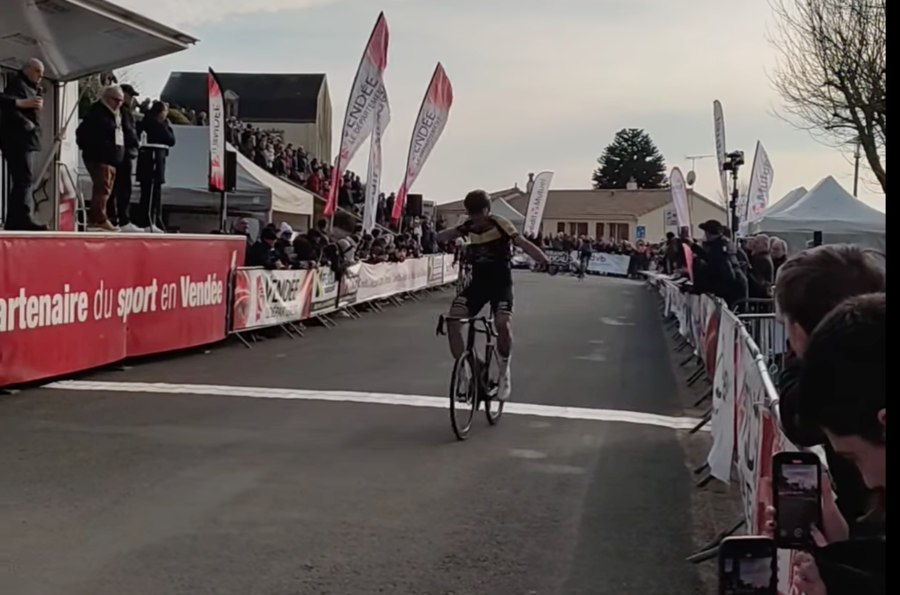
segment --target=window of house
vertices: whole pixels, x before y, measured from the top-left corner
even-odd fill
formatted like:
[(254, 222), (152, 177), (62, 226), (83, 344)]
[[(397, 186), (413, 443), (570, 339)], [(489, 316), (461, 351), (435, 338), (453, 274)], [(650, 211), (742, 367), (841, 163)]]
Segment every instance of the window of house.
[(596, 223), (595, 228), (595, 240), (601, 240), (605, 238), (605, 223)]
[(566, 224), (563, 222), (558, 222), (557, 225), (557, 234), (561, 234), (565, 233), (566, 229)]
[(578, 237), (585, 236), (588, 234), (588, 226), (587, 222), (569, 222), (570, 235)]
[(630, 228), (629, 224), (621, 223), (610, 223), (610, 239), (618, 241), (626, 241), (630, 240)]

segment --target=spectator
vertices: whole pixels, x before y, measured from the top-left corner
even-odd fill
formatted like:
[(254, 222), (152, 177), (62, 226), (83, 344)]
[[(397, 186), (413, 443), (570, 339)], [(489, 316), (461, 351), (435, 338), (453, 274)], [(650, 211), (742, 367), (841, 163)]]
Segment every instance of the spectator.
[(748, 294), (747, 279), (740, 267), (734, 247), (725, 235), (726, 229), (719, 221), (711, 220), (700, 225), (700, 229), (705, 232), (705, 240), (702, 246), (695, 243), (691, 246), (695, 256), (693, 265), (694, 281), (694, 293), (708, 293), (721, 297), (731, 308), (740, 301), (746, 299)]
[(668, 232), (666, 236), (665, 259), (665, 272), (670, 275), (674, 275), (678, 271), (685, 269), (687, 265), (682, 243), (673, 232)]
[(800, 399), (798, 384), (802, 369), (801, 359), (805, 354), (809, 337), (829, 312), (845, 300), (859, 295), (886, 291), (886, 268), (883, 256), (872, 251), (849, 245), (828, 245), (807, 250), (796, 255), (787, 261), (780, 270), (776, 281), (775, 298), (778, 312), (786, 327), (791, 351), (777, 382), (780, 399), (779, 407), (784, 431), (787, 437), (795, 444), (803, 447), (824, 446), (829, 466), (838, 496), (838, 506), (845, 519), (849, 521), (851, 531), (856, 532), (859, 519), (872, 511), (872, 497), (854, 466), (838, 456), (819, 429), (803, 423), (800, 414)]
[(282, 264), (278, 258), (275, 249), (275, 244), (278, 238), (276, 230), (271, 227), (267, 226), (260, 232), (260, 239), (252, 245), (247, 254), (246, 261), (246, 265), (250, 267), (263, 267), (269, 270), (273, 270), (283, 268)]
[(139, 151), (136, 177), (141, 189), (138, 225), (156, 233), (162, 232), (162, 187), (165, 183), (166, 165), (169, 150), (176, 142), (175, 136), (167, 117), (168, 107), (162, 102), (156, 100), (145, 118), (141, 122), (138, 130), (142, 144)]
[(117, 226), (124, 232), (135, 232), (142, 231), (137, 226), (131, 223), (129, 213), (132, 194), (133, 172), (134, 159), (138, 156), (139, 141), (136, 128), (134, 104), (139, 94), (131, 85), (121, 85), (124, 101), (120, 109), (122, 129), (124, 137), (124, 155), (122, 161), (117, 165), (113, 190), (107, 205), (107, 216), (113, 226)]
[(749, 243), (750, 250), (748, 278), (749, 286), (749, 297), (757, 299), (767, 299), (771, 298), (774, 281), (774, 266), (770, 251), (770, 238), (764, 234), (752, 238)]
[[(841, 304), (824, 319), (810, 336), (804, 356), (804, 368), (799, 387), (800, 416), (804, 424), (818, 429), (825, 434), (832, 450), (855, 464), (869, 489), (886, 491), (886, 415), (887, 347), (886, 294), (878, 293), (852, 298)], [(799, 573), (802, 592), (828, 595), (886, 593), (886, 526), (881, 534), (866, 540), (836, 542), (832, 540), (812, 554), (801, 554)]]
[(107, 218), (107, 203), (114, 187), (117, 167), (125, 156), (125, 140), (120, 109), (124, 101), (124, 94), (120, 86), (114, 85), (103, 88), (100, 99), (92, 105), (76, 132), (77, 143), (82, 152), (84, 162), (92, 180), (92, 190), (90, 210), (88, 219), (89, 229), (104, 231), (119, 231)]
[(781, 267), (787, 260), (787, 255), (788, 247), (785, 241), (776, 237), (772, 237), (770, 245), (770, 250), (773, 262), (774, 272), (776, 276)]
[(34, 173), (34, 154), (41, 150), (41, 127), (39, 115), (43, 107), (41, 84), (45, 68), (39, 60), (32, 59), (8, 81), (0, 102), (0, 148), (11, 180), (5, 229), (11, 231), (42, 231), (48, 228), (35, 220), (35, 206), (33, 197)]

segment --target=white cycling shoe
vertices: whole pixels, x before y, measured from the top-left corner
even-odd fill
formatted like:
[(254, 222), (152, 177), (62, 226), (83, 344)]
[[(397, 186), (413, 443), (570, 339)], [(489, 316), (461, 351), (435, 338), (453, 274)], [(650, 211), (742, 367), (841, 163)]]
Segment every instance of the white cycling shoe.
[(508, 357), (506, 360), (500, 359), (500, 374), (497, 395), (497, 401), (504, 402), (508, 401), (511, 395), (511, 371), (510, 360)]

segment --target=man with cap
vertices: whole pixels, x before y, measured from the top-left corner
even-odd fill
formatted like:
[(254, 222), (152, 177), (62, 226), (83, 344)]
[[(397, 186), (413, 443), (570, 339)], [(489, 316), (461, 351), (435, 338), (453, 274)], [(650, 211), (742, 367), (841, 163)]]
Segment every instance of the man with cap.
[(134, 106), (139, 94), (132, 85), (124, 84), (120, 86), (123, 93), (124, 101), (120, 109), (121, 123), (124, 139), (124, 156), (122, 160), (116, 167), (116, 174), (113, 190), (107, 205), (107, 214), (111, 223), (119, 227), (124, 232), (139, 232), (143, 230), (130, 221), (129, 211), (132, 194), (134, 160), (138, 157), (139, 140), (136, 130), (136, 126)]
[(702, 245), (695, 243), (691, 246), (695, 257), (693, 266), (694, 280), (694, 293), (709, 293), (724, 299), (730, 307), (742, 300), (747, 298), (748, 290), (747, 278), (739, 266), (734, 246), (726, 235), (726, 229), (719, 221), (709, 220), (699, 226), (706, 236)]

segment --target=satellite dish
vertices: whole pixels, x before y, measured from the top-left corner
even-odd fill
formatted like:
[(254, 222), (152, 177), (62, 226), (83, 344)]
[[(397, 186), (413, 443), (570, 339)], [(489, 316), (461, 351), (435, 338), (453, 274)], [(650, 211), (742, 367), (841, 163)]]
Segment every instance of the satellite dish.
[(697, 177), (696, 172), (692, 170), (687, 174), (686, 181), (689, 186), (693, 186), (696, 182)]

